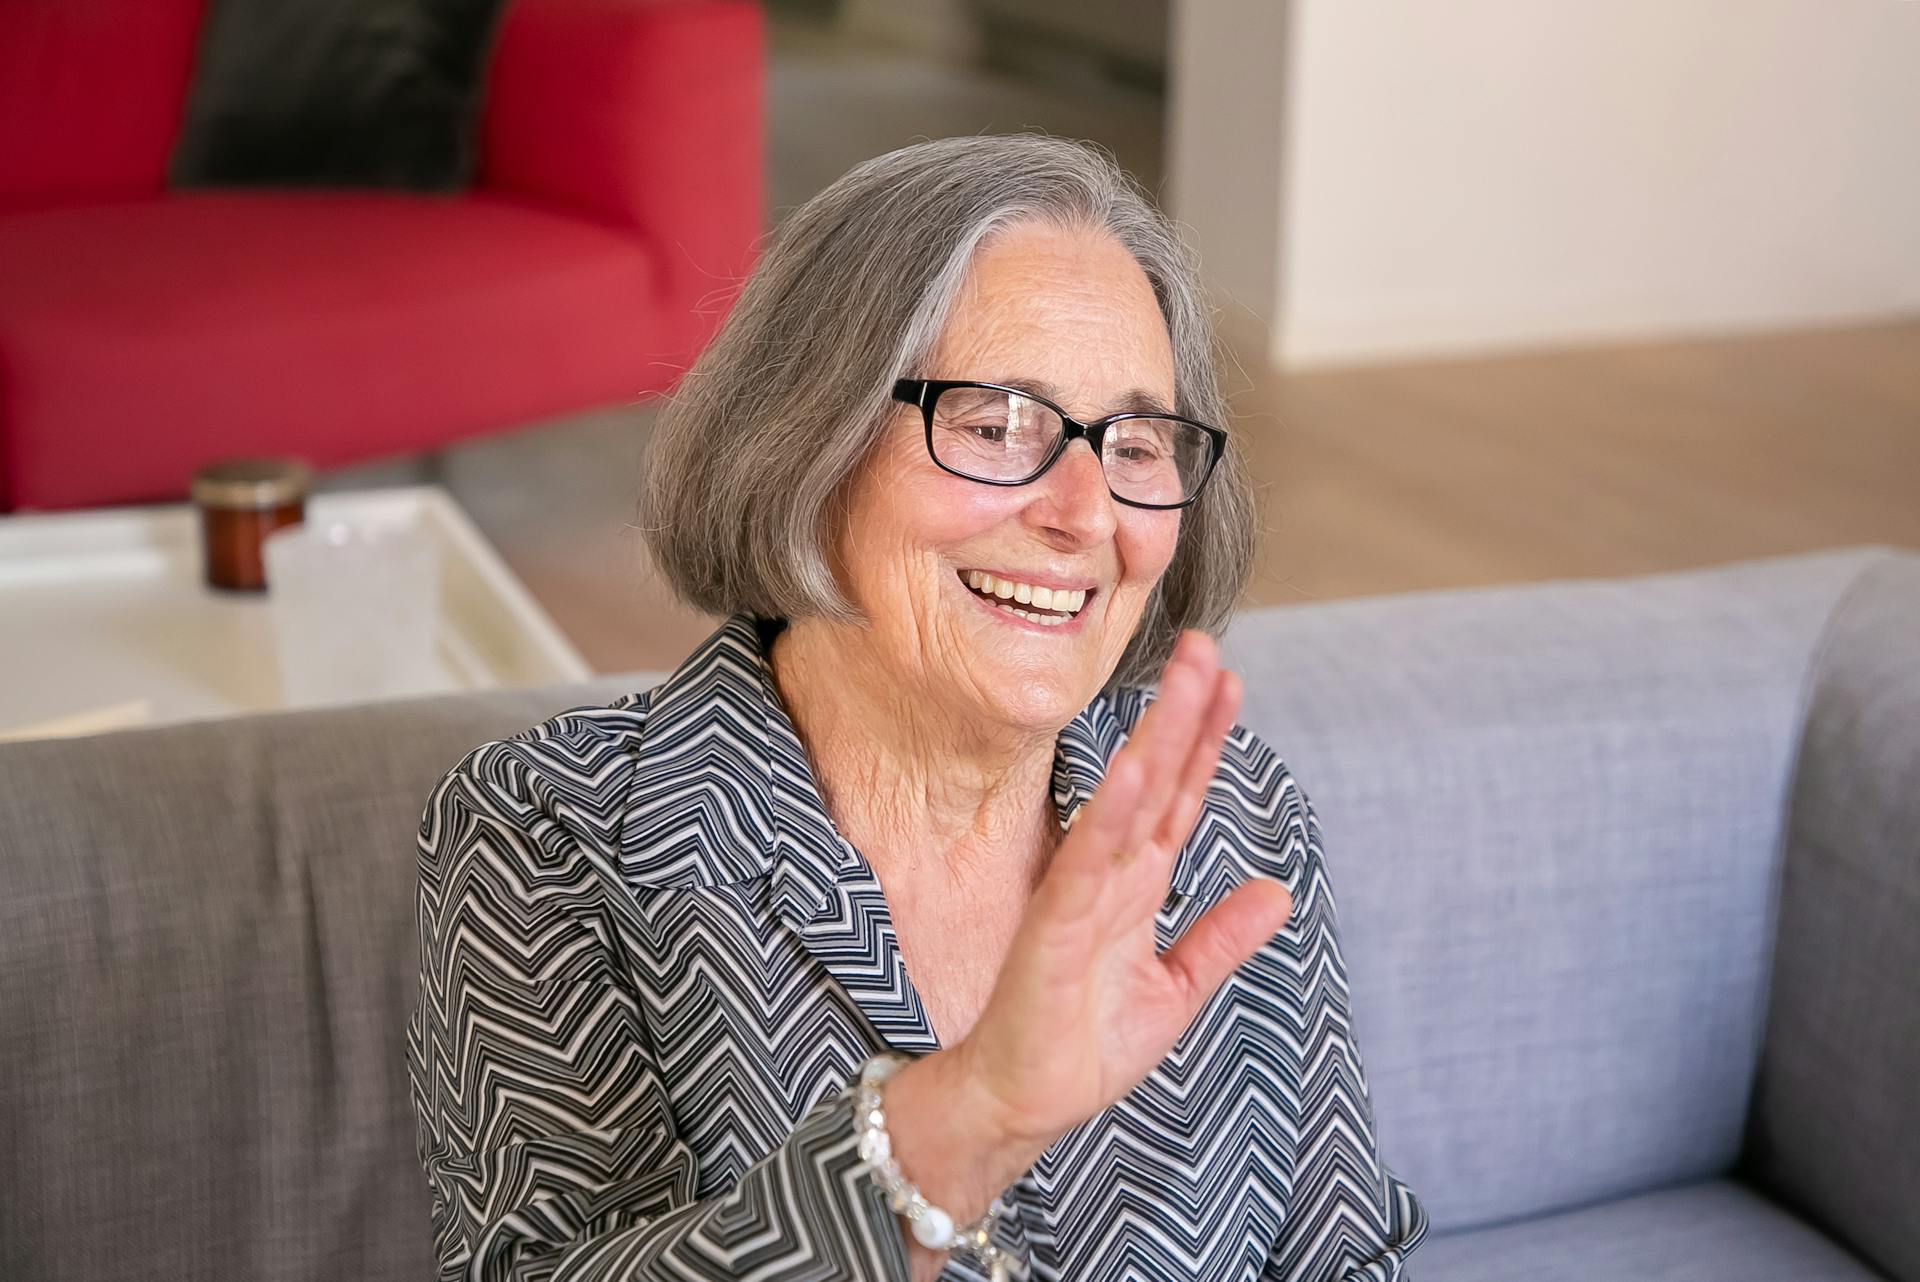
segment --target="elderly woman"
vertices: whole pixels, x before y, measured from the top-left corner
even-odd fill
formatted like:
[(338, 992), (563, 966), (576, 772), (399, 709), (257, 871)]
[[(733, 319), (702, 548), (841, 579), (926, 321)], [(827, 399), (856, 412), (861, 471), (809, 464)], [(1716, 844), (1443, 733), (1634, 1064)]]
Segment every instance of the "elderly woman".
[(681, 596), (727, 620), (665, 683), (477, 747), (438, 782), (419, 831), (422, 980), (408, 1048), (442, 1279), (780, 1278), (1395, 1279), (1427, 1228), (1423, 1206), (1378, 1156), (1316, 814), (1275, 752), (1235, 721), (1241, 688), (1212, 645), (1249, 572), (1250, 487), (1228, 436), (1195, 265), (1166, 222), (1102, 153), (1042, 136), (952, 138), (895, 151), (854, 169), (782, 223), (727, 322), (660, 420), (651, 452), (648, 533), (656, 559)]

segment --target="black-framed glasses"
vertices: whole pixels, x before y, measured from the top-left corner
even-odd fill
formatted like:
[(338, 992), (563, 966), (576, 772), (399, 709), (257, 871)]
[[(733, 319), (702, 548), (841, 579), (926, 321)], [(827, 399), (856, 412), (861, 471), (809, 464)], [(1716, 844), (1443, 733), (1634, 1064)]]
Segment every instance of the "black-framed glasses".
[(1056, 462), (1073, 439), (1084, 437), (1100, 462), (1113, 498), (1130, 506), (1153, 509), (1181, 508), (1197, 499), (1226, 448), (1226, 432), (1180, 416), (1148, 412), (1122, 412), (1083, 424), (1043, 397), (1011, 387), (978, 381), (899, 379), (892, 389), (893, 399), (920, 407), (925, 421), (927, 446), (934, 463), (949, 473), (987, 484), (1018, 487), (1036, 480)]

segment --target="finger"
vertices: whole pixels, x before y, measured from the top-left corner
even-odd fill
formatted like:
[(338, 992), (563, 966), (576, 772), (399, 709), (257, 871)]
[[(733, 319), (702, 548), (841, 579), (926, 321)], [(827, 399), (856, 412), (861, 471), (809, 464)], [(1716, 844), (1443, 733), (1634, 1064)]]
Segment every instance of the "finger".
[(1114, 852), (1120, 849), (1140, 804), (1141, 778), (1139, 762), (1123, 752), (1115, 754), (1098, 789), (1085, 805), (1056, 852), (1043, 883), (1063, 907), (1084, 911), (1095, 905), (1112, 880)]
[[(1122, 903), (1141, 896), (1127, 896), (1131, 879), (1115, 876), (1131, 863), (1154, 829), (1153, 822), (1140, 816), (1151, 802), (1149, 785), (1154, 770), (1165, 776), (1177, 773), (1177, 767), (1155, 759), (1154, 747), (1173, 738), (1164, 723), (1184, 705), (1198, 700), (1197, 692), (1187, 688), (1197, 680), (1190, 661), (1198, 640), (1204, 658), (1212, 640), (1199, 633), (1181, 634), (1163, 675), (1161, 692), (1145, 712), (1125, 746), (1109, 762), (1105, 776), (1055, 856), (1048, 874), (1064, 912), (1085, 911), (1119, 895)], [(1115, 925), (1129, 924), (1138, 913), (1117, 913)], [(1160, 903), (1157, 896), (1147, 910)]]
[(1291, 895), (1279, 881), (1258, 877), (1239, 886), (1184, 933), (1160, 958), (1184, 997), (1189, 1020), (1237, 968), (1284, 926), (1293, 909)]
[(1222, 745), (1238, 714), (1243, 692), (1242, 681), (1236, 673), (1223, 669), (1218, 672), (1212, 702), (1202, 720), (1202, 728), (1183, 768), (1177, 794), (1165, 813), (1164, 826), (1155, 840), (1162, 848), (1177, 851), (1190, 839), (1211, 785), (1218, 771)]
[(1129, 738), (1128, 748), (1140, 755), (1146, 775), (1146, 795), (1116, 853), (1116, 925), (1129, 932), (1152, 918), (1165, 899), (1169, 868), (1179, 851), (1159, 845), (1156, 835), (1165, 828), (1164, 813), (1177, 794), (1183, 764), (1202, 725), (1214, 684), (1217, 660), (1211, 638), (1200, 632), (1183, 632), (1156, 695)]
[(1191, 751), (1212, 695), (1217, 660), (1211, 639), (1203, 633), (1191, 632), (1182, 635), (1178, 662), (1170, 661), (1161, 681), (1159, 693), (1139, 721), (1124, 750), (1140, 754), (1145, 795), (1128, 832), (1125, 849), (1130, 857), (1144, 849), (1162, 826), (1165, 812), (1178, 790), (1183, 765)]

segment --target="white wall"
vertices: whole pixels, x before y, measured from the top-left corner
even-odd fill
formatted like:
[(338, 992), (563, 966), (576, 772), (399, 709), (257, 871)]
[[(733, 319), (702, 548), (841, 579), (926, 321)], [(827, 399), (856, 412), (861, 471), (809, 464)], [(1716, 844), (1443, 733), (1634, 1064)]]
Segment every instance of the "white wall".
[[(1808, 325), (1920, 311), (1920, 2), (1897, 0), (1297, 0), (1184, 0), (1189, 59), (1176, 52), (1175, 78), (1216, 86), (1198, 97), (1177, 90), (1170, 141), (1175, 213), (1193, 223), (1204, 257), (1216, 252), (1189, 199), (1217, 200), (1205, 175), (1227, 171), (1241, 132), (1270, 160), (1262, 130), (1234, 125), (1205, 48), (1271, 25), (1274, 8), (1287, 8), (1278, 196), (1267, 217), (1270, 277), (1250, 279), (1277, 360), (1294, 364)], [(1219, 239), (1229, 266), (1249, 257), (1244, 230)], [(1252, 113), (1272, 115), (1272, 90), (1248, 86)]]

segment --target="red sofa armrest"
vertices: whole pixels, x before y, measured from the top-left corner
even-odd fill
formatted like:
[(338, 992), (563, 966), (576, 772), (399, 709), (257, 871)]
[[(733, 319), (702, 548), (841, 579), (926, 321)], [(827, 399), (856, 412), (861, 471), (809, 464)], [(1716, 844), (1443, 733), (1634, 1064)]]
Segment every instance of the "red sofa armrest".
[(183, 118), (203, 12), (203, 0), (0, 0), (0, 208), (160, 195), (165, 185), (169, 156)]
[(763, 223), (763, 33), (760, 7), (748, 0), (510, 0), (494, 45), (483, 119), (478, 180), (484, 188), (541, 199), (639, 232), (659, 253), (664, 287), (677, 299), (697, 300), (735, 288), (748, 270)]

